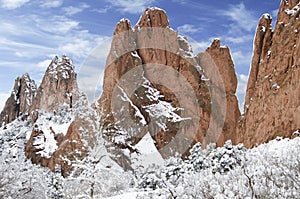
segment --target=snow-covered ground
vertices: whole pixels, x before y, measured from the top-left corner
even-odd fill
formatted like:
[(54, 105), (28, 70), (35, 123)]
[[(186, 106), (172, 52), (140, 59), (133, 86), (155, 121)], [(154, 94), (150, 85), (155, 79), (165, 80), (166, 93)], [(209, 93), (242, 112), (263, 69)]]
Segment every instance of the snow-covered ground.
[[(0, 128), (0, 198), (54, 198), (79, 198), (132, 199), (136, 198), (143, 199), (152, 198), (156, 199), (179, 198), (187, 199), (194, 198), (300, 198), (300, 137), (293, 139), (276, 138), (268, 143), (249, 150), (240, 145), (234, 146), (228, 141), (222, 148), (215, 148), (212, 144), (205, 150), (201, 150), (201, 145), (197, 144), (191, 151), (191, 156), (185, 161), (175, 157), (168, 160), (163, 160), (157, 150), (149, 134), (145, 135), (135, 147), (140, 154), (133, 153), (128, 155), (132, 162), (134, 170), (125, 171), (112, 160), (112, 156), (106, 150), (101, 131), (98, 132), (96, 145), (90, 149), (90, 155), (76, 165), (72, 174), (66, 178), (62, 178), (59, 173), (51, 173), (49, 169), (34, 165), (25, 157), (24, 150), (29, 134), (34, 127), (30, 122), (17, 120), (8, 125), (6, 129)], [(55, 113), (42, 113), (37, 121), (38, 127), (44, 131), (47, 138), (51, 141), (50, 125), (55, 132), (64, 134), (69, 124), (74, 118), (74, 113), (65, 107)]]

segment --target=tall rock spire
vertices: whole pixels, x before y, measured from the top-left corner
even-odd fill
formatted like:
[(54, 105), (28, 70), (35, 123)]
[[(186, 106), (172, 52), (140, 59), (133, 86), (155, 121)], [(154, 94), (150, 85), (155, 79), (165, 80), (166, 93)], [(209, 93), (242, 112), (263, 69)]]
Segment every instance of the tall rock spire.
[(254, 43), (254, 53), (248, 85), (245, 108), (245, 114), (240, 123), (237, 135), (239, 137), (238, 141), (245, 143), (246, 146), (251, 147), (266, 142), (279, 136), (290, 137), (294, 131), (300, 129), (300, 81), (300, 35), (299, 37), (300, 23), (299, 17), (300, 11), (300, 4), (299, 0), (282, 0), (274, 30), (272, 34), (270, 25), (271, 21), (269, 15), (264, 15), (260, 20)]
[(30, 77), (28, 73), (27, 73), (19, 77), (15, 80), (15, 82), (11, 95), (7, 100), (3, 109), (0, 115), (0, 127), (4, 125), (9, 123), (14, 120), (18, 117), (22, 115), (24, 119), (29, 115), (29, 111), (33, 100), (36, 95), (37, 89), (37, 87), (34, 81)]
[[(221, 146), (229, 136), (229, 132), (235, 128), (239, 112), (235, 95), (237, 81), (235, 75), (233, 62), (231, 58), (229, 48), (213, 47), (207, 50), (206, 54), (210, 62), (201, 62), (201, 57), (194, 55), (192, 50), (186, 38), (180, 35), (171, 28), (165, 11), (157, 8), (147, 8), (133, 29), (127, 19), (123, 19), (117, 24), (107, 60), (104, 76), (103, 92), (98, 102), (98, 108), (101, 113), (105, 131), (104, 136), (108, 141), (108, 149), (117, 150), (128, 149), (134, 153), (134, 147), (143, 137), (146, 133), (150, 134), (157, 148), (165, 158), (178, 152), (186, 156), (189, 147), (198, 142), (206, 143), (217, 142)], [(210, 66), (215, 70), (222, 69), (221, 77), (226, 83), (224, 91), (219, 93), (218, 99), (213, 102), (210, 90), (210, 81), (205, 75), (202, 68), (202, 64), (206, 64), (206, 68)], [(228, 95), (228, 103), (232, 105), (226, 114), (222, 108), (223, 100)], [(124, 156), (118, 161), (124, 167), (130, 167), (130, 161)], [(211, 131), (219, 131), (227, 136), (209, 135)], [(227, 63), (226, 68), (221, 69), (223, 60)], [(222, 129), (225, 120), (226, 128)], [(189, 85), (185, 88), (183, 82)], [(183, 97), (188, 100), (182, 102)], [(189, 146), (184, 146), (186, 141)], [(225, 117), (233, 117), (226, 120)], [(220, 85), (219, 90), (223, 90)]]
[(71, 59), (63, 55), (62, 58), (55, 57), (52, 61), (48, 67), (40, 85), (38, 88), (36, 96), (33, 100), (32, 106), (31, 107), (31, 111), (40, 110), (49, 111), (58, 109), (59, 105), (66, 103), (71, 107), (75, 102), (78, 97), (78, 88), (76, 79), (76, 75), (73, 64)]

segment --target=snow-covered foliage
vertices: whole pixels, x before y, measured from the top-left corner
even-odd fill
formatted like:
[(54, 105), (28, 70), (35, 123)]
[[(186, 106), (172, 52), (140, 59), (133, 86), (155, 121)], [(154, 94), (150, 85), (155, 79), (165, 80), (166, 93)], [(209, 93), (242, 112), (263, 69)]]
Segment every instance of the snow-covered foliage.
[(32, 130), (33, 126), (29, 121), (24, 121), (17, 119), (11, 123), (6, 126), (6, 129), (1, 128), (0, 131), (0, 192), (0, 198), (18, 198), (23, 199), (36, 198), (37, 196), (42, 199), (47, 197), (49, 186), (46, 181), (52, 177), (53, 173), (48, 170), (50, 169), (34, 165), (27, 159), (26, 160), (24, 149), (27, 141), (26, 136), (27, 132)]
[[(33, 138), (33, 145), (38, 151), (37, 153), (46, 158), (50, 158), (53, 153), (57, 150), (58, 146), (55, 137), (59, 135), (66, 135), (68, 128), (73, 120), (74, 116), (74, 111), (69, 110), (69, 105), (63, 104), (58, 111), (55, 111), (48, 113), (44, 111), (40, 111), (38, 119), (35, 124), (35, 130), (37, 133)], [(27, 133), (27, 140), (30, 137), (32, 128)]]
[(271, 198), (300, 198), (299, 190), (300, 186), (300, 156), (299, 152), (300, 148), (300, 137), (293, 140), (278, 138), (268, 143), (247, 151), (242, 145), (233, 146), (228, 142), (221, 148), (201, 150), (200, 146), (196, 145), (191, 151), (190, 159), (183, 161), (178, 158), (173, 158), (168, 161), (165, 167), (159, 169), (154, 167), (150, 173), (148, 170), (140, 177), (142, 181), (138, 184), (148, 186), (142, 186), (145, 190), (149, 189), (162, 190), (162, 192), (169, 191), (174, 198)]
[[(24, 199), (41, 198), (58, 198), (56, 197), (50, 197), (51, 194), (60, 195), (61, 190), (56, 190), (56, 189), (61, 189), (62, 181), (60, 174), (54, 173), (47, 168), (42, 167), (38, 165), (33, 165), (25, 156), (25, 146), (31, 134), (32, 130), (44, 130), (45, 135), (39, 137), (43, 139), (36, 140), (36, 144), (44, 147), (39, 152), (47, 156), (53, 152), (50, 146), (56, 146), (54, 140), (49, 139), (54, 136), (50, 132), (50, 128), (57, 133), (65, 133), (70, 123), (73, 119), (74, 111), (70, 109), (68, 105), (62, 105), (58, 111), (46, 112), (40, 111), (38, 119), (35, 124), (39, 127), (36, 129), (32, 123), (30, 118), (24, 121), (21, 117), (8, 124), (4, 127), (0, 128), (0, 198), (20, 198)], [(46, 138), (46, 142), (44, 142), (44, 138)], [(38, 143), (38, 141), (42, 141), (42, 143)]]
[[(175, 198), (265, 198), (299, 198), (300, 178), (300, 154), (298, 153), (300, 149), (300, 138), (296, 138), (292, 140), (288, 139), (277, 138), (269, 143), (247, 151), (242, 145), (233, 146), (229, 140), (222, 148), (216, 148), (212, 145), (203, 151), (200, 144), (195, 145), (191, 150), (191, 154), (187, 160), (183, 160), (179, 157), (174, 157), (165, 161), (165, 165), (163, 166), (153, 164), (146, 168), (140, 168), (136, 170), (124, 173), (116, 164), (112, 164), (112, 162), (102, 149), (85, 159), (77, 171), (81, 170), (80, 174), (76, 177), (69, 179), (69, 187), (71, 191), (73, 187), (80, 187), (67, 194), (81, 196), (77, 198), (105, 198), (109, 199), (158, 198), (164, 199)], [(98, 158), (95, 158), (95, 154), (98, 154)], [(81, 184), (80, 186), (76, 182)]]
[[(202, 149), (201, 144), (196, 144), (190, 151), (190, 156), (184, 161), (178, 156), (164, 161), (159, 157), (151, 136), (147, 134), (136, 147), (138, 153), (127, 154), (133, 164), (133, 170), (125, 171), (112, 159), (112, 155), (107, 151), (103, 137), (103, 130), (92, 121), (88, 122), (88, 118), (94, 114), (92, 110), (86, 108), (81, 104), (73, 107), (81, 112), (75, 117), (85, 118), (85, 129), (79, 130), (88, 134), (88, 128), (95, 132), (93, 145), (86, 143), (89, 148), (89, 155), (74, 165), (74, 169), (68, 177), (62, 178), (59, 168), (54, 173), (45, 168), (33, 164), (26, 159), (24, 151), (25, 145), (34, 125), (28, 120), (17, 119), (0, 130), (0, 198), (93, 198), (121, 199), (131, 198), (143, 199), (152, 198), (158, 199), (181, 198), (185, 199), (194, 198), (299, 198), (300, 180), (300, 137), (293, 139), (278, 138), (268, 143), (249, 150), (240, 145), (234, 146), (228, 140), (223, 147), (217, 148), (213, 145), (209, 145), (206, 149)], [(39, 128), (46, 132), (50, 125), (55, 132), (64, 133), (68, 125), (74, 118), (74, 114), (68, 106), (62, 106), (59, 111), (49, 113), (40, 112), (37, 122)], [(295, 131), (295, 136), (300, 132)]]

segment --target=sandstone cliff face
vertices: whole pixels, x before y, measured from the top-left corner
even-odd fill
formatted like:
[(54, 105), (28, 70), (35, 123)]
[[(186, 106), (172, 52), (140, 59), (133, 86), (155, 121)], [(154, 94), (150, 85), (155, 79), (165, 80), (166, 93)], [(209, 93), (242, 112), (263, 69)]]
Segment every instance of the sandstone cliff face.
[(49, 111), (52, 110), (57, 110), (59, 106), (65, 103), (69, 105), (71, 109), (72, 106), (76, 101), (78, 97), (78, 88), (76, 80), (76, 74), (73, 67), (74, 67), (71, 59), (63, 55), (61, 59), (56, 56), (48, 67), (41, 83), (38, 88), (36, 96), (33, 101), (31, 108), (32, 111), (39, 110)]
[[(148, 8), (133, 29), (128, 19), (122, 19), (116, 26), (110, 52), (108, 56), (104, 77), (103, 92), (98, 102), (98, 106), (105, 129), (105, 136), (111, 148), (125, 148), (134, 151), (134, 147), (148, 131), (155, 142), (156, 146), (165, 158), (177, 152), (183, 154), (196, 142), (208, 143), (212, 141), (221, 144), (230, 137), (235, 127), (239, 114), (235, 92), (237, 83), (232, 60), (228, 48), (221, 48), (219, 44), (214, 44), (201, 56), (194, 56), (186, 38), (179, 35), (171, 29), (165, 11), (154, 8)], [(209, 76), (203, 72), (203, 68), (210, 69), (206, 71), (220, 70), (220, 75), (214, 79), (208, 80)], [(231, 106), (226, 110), (222, 106), (224, 99)], [(218, 85), (219, 92), (212, 84)], [(216, 81), (221, 76), (224, 81)]]
[[(210, 47), (206, 51), (205, 53), (201, 53), (198, 55), (200, 64), (203, 68), (206, 74), (210, 79), (213, 85), (217, 87), (216, 91), (215, 103), (222, 105), (222, 104), (227, 108), (224, 111), (225, 115), (225, 119), (221, 135), (217, 143), (220, 146), (224, 144), (228, 140), (232, 140), (232, 142), (236, 142), (236, 137), (235, 133), (238, 119), (239, 121), (240, 114), (237, 97), (236, 96), (237, 82), (237, 78), (235, 72), (233, 61), (230, 53), (230, 49), (226, 46), (220, 46), (220, 40), (215, 39)], [(213, 63), (216, 67), (210, 67)]]
[(79, 99), (72, 109), (71, 109), (66, 105), (57, 111), (53, 111), (46, 116), (44, 115), (40, 116), (36, 122), (29, 139), (26, 144), (25, 153), (26, 157), (31, 160), (35, 164), (40, 164), (41, 166), (48, 167), (54, 172), (56, 165), (60, 165), (63, 176), (67, 176), (72, 170), (73, 164), (87, 156), (89, 150), (94, 147), (99, 138), (96, 140), (96, 134), (102, 131), (99, 128), (98, 117), (95, 110), (89, 108), (87, 100), (84, 95), (80, 95)]
[(263, 15), (259, 23), (256, 34), (254, 45), (254, 53), (253, 58), (247, 91), (245, 105), (245, 114), (241, 120), (237, 132), (238, 142), (243, 142), (248, 148), (268, 141), (278, 136), (290, 137), (291, 133), (300, 128), (300, 68), (300, 40), (299, 33), (300, 23), (299, 19), (300, 9), (300, 4), (298, 0), (286, 0), (281, 3), (275, 28), (273, 34), (271, 31), (271, 19), (269, 15)]
[(15, 81), (15, 83), (11, 95), (6, 102), (4, 107), (0, 115), (0, 127), (9, 123), (17, 118), (22, 115), (24, 119), (29, 115), (29, 110), (32, 104), (33, 99), (36, 95), (37, 87), (33, 79), (32, 81), (30, 77), (27, 73), (22, 76), (23, 77), (18, 77)]

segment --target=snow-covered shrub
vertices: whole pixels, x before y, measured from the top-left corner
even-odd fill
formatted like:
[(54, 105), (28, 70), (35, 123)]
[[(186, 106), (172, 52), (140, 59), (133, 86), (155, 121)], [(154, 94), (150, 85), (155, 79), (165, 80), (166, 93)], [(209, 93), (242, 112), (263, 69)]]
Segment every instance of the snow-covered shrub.
[(146, 170), (140, 177), (140, 179), (138, 183), (138, 187), (143, 189), (147, 189), (156, 190), (156, 189), (165, 187), (163, 180), (161, 168), (155, 165), (153, 165), (146, 169)]
[(202, 149), (202, 147), (201, 143), (198, 143), (194, 145), (190, 151), (190, 156), (188, 157), (188, 161), (186, 161), (186, 163), (190, 163), (193, 167), (193, 169), (197, 172), (198, 172), (203, 169), (208, 169), (206, 168), (210, 167), (210, 160), (206, 157), (205, 150)]
[(244, 156), (245, 149), (243, 145), (242, 144), (235, 146), (233, 146), (231, 140), (227, 141), (226, 142), (223, 147), (218, 148), (214, 151), (211, 152), (208, 156), (211, 162), (212, 170), (213, 173), (219, 172), (220, 173), (228, 172), (230, 170), (239, 165), (241, 165), (242, 160)]

